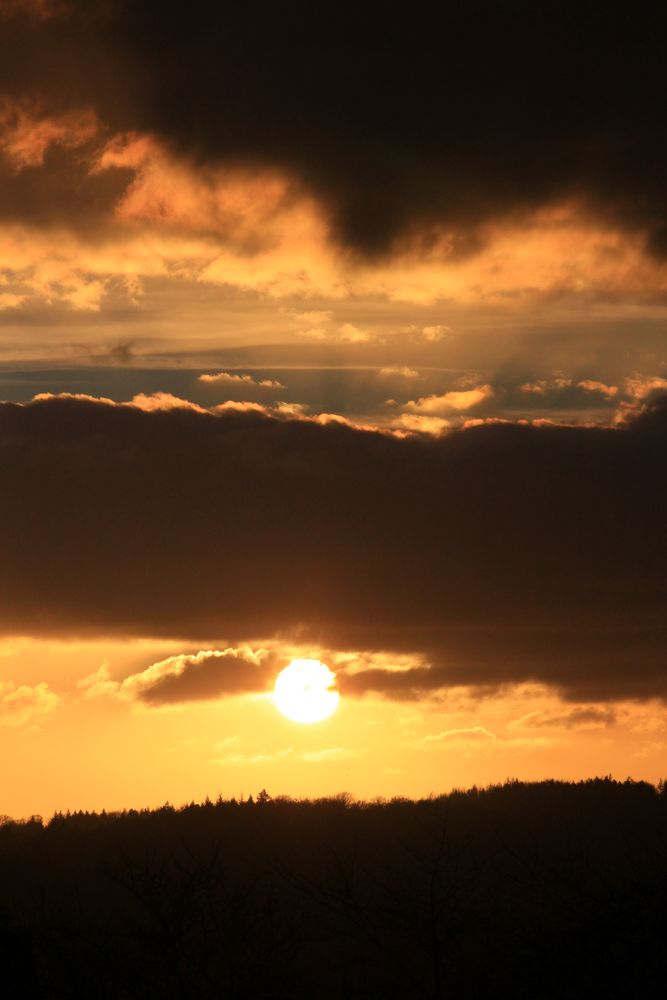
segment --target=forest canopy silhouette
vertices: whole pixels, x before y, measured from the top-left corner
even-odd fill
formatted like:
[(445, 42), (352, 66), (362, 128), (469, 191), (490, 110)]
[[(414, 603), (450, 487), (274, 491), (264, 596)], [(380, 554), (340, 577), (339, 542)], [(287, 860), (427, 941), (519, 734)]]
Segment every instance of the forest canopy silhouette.
[(657, 997), (667, 969), (662, 939), (665, 917), (667, 802), (664, 786), (598, 779), (575, 784), (514, 782), (415, 801), (357, 802), (345, 795), (313, 801), (274, 799), (263, 789), (256, 797), (112, 814), (78, 813), (0, 825), (0, 946), (5, 984), (38, 997), (187, 998), (411, 997), (428, 998), (497, 996), (585, 998), (592, 995)]

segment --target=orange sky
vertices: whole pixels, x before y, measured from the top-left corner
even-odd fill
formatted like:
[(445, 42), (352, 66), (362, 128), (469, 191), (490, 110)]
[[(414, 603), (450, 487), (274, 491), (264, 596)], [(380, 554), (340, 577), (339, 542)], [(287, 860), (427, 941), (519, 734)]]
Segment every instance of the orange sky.
[[(530, 23), (455, 15), (456, 24), (377, 23), (339, 10), (316, 45), (306, 44), (311, 15), (200, 6), (198, 19), (167, 16), (152, 1), (6, 0), (0, 3), (0, 451), (5, 479), (0, 502), (0, 744), (8, 769), (0, 811), (17, 816), (63, 809), (141, 806), (242, 793), (416, 795), (510, 778), (663, 777), (666, 739), (662, 494), (667, 380), (667, 269), (661, 105), (663, 50), (638, 28), (582, 24), (577, 52), (556, 23), (548, 39)], [(295, 655), (323, 658), (340, 676), (341, 706), (327, 722), (302, 727), (278, 715), (269, 693), (273, 677)]]

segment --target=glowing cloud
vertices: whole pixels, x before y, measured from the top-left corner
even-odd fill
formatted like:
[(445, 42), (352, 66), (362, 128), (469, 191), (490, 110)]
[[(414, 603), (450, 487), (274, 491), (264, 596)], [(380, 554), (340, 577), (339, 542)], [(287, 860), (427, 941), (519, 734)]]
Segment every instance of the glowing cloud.
[(494, 397), (494, 391), (491, 385), (485, 384), (474, 388), (457, 391), (451, 391), (441, 395), (433, 395), (405, 403), (404, 410), (409, 414), (433, 417), (450, 415), (454, 412), (464, 412), (474, 408)]

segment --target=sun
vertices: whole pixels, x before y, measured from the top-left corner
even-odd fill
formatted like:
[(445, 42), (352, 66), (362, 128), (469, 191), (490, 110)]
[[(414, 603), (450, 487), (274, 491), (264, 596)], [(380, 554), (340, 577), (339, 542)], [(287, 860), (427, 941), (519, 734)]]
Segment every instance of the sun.
[(326, 664), (314, 659), (295, 659), (281, 671), (276, 679), (274, 689), (274, 700), (277, 708), (285, 717), (295, 722), (308, 724), (321, 721), (331, 716), (338, 706), (340, 696), (336, 686), (336, 677)]

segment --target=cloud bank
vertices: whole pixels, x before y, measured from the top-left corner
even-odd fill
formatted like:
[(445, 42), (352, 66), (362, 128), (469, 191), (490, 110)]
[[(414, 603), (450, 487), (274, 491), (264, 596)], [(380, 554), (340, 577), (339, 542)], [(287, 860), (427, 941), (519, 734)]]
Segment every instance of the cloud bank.
[[(487, 423), (437, 438), (405, 438), (352, 428), (344, 422), (277, 419), (253, 404), (225, 406), (214, 413), (195, 406), (151, 407), (72, 397), (41, 397), (29, 405), (0, 405), (0, 454), (5, 482), (0, 497), (0, 546), (4, 556), (0, 588), (1, 633), (64, 636), (163, 636), (220, 649), (280, 637), (339, 650), (378, 650), (419, 655), (429, 666), (405, 673), (369, 671), (345, 680), (360, 691), (414, 690), (458, 684), (496, 685), (529, 679), (554, 684), (577, 699), (664, 696), (667, 692), (665, 661), (665, 536), (662, 498), (666, 486), (667, 397), (655, 395), (616, 429)], [(185, 683), (169, 673), (165, 685)]]

